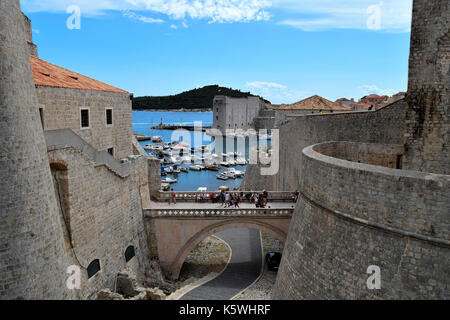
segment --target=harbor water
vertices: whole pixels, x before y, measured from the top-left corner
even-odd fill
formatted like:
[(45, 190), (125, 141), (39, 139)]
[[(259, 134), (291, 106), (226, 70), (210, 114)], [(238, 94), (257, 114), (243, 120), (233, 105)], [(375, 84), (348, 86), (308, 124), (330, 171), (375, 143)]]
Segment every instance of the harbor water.
[[(212, 137), (203, 132), (163, 130), (155, 129), (151, 128), (160, 124), (160, 123), (178, 125), (178, 124), (187, 125), (201, 125), (205, 127), (211, 126), (213, 121), (213, 116), (212, 112), (163, 112), (141, 111), (133, 111), (133, 132), (148, 136), (161, 136), (164, 142), (167, 143), (174, 141), (182, 141), (194, 148), (204, 145), (221, 146), (222, 150), (213, 150), (213, 153), (219, 154), (234, 151), (241, 151), (242, 148), (238, 148), (237, 140), (233, 138), (223, 138), (222, 143), (216, 143)], [(201, 187), (206, 187), (208, 191), (216, 191), (221, 186), (227, 186), (232, 190), (240, 187), (243, 178), (231, 179), (225, 181), (217, 179), (217, 175), (228, 170), (228, 168), (221, 167), (219, 172), (206, 170), (198, 171), (188, 170), (188, 173), (169, 174), (165, 177), (172, 178), (176, 178), (178, 181), (170, 186), (176, 191), (194, 191)], [(248, 139), (246, 139), (244, 148), (247, 161), (248, 160), (250, 147)], [(240, 171), (246, 171), (247, 165), (237, 165), (232, 167)], [(144, 146), (153, 143), (150, 141), (139, 142)], [(217, 161), (218, 165), (222, 160), (221, 156)], [(181, 165), (188, 168), (190, 164)]]

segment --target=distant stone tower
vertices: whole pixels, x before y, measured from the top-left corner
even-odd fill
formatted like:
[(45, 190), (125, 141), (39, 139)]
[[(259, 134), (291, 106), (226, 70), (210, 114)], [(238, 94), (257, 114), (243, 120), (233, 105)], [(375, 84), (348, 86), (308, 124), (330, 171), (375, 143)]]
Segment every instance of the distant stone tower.
[(450, 104), (449, 95), (450, 73), (449, 69), (450, 59), (450, 2), (439, 0), (414, 0), (411, 43), (411, 51), (409, 65), (409, 84), (407, 100), (408, 104), (406, 112), (406, 151), (403, 161), (403, 168), (418, 171), (445, 174), (450, 174), (448, 125), (449, 127), (448, 109)]
[(20, 9), (19, 0), (0, 0), (0, 180), (0, 299), (51, 299), (70, 298), (65, 284), (67, 263), (62, 231), (49, 165), (46, 146), (39, 116), (36, 94), (30, 66), (29, 50), (25, 28), (24, 17)]

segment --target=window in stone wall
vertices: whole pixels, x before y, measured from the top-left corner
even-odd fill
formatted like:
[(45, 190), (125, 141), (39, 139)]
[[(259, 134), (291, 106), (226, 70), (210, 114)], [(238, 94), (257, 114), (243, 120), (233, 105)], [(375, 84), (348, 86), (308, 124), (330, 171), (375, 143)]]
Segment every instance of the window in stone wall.
[(135, 248), (134, 246), (130, 246), (126, 249), (125, 254), (125, 258), (126, 262), (130, 261), (135, 255)]
[(106, 109), (106, 124), (108, 125), (112, 125), (113, 123), (113, 110), (111, 109)]
[(114, 148), (108, 148), (107, 151), (111, 156), (114, 156)]
[(87, 269), (88, 279), (92, 277), (96, 274), (101, 270), (100, 266), (100, 262), (99, 259), (95, 259), (88, 265)]
[(89, 128), (90, 124), (89, 117), (89, 109), (81, 109), (81, 128)]

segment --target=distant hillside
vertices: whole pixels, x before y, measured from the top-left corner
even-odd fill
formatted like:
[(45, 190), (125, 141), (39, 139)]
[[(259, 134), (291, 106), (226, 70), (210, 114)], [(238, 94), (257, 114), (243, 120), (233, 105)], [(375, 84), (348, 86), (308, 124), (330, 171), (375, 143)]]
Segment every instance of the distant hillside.
[[(213, 109), (213, 100), (215, 96), (220, 95), (226, 95), (226, 96), (239, 98), (243, 97), (254, 96), (249, 92), (243, 92), (229, 88), (221, 87), (217, 85), (212, 85), (210, 86), (206, 86), (202, 88), (188, 91), (176, 95), (168, 96), (157, 96), (135, 97), (133, 100), (133, 110), (148, 110), (163, 109), (167, 110), (176, 109)], [(266, 103), (270, 103), (267, 100)]]

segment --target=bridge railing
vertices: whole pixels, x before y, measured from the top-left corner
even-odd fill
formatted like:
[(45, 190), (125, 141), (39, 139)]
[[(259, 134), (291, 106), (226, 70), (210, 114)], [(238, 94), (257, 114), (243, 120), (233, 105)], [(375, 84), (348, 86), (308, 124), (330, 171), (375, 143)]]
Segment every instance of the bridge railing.
[(287, 208), (261, 209), (255, 208), (235, 209), (216, 208), (212, 209), (153, 209), (145, 210), (144, 215), (146, 217), (153, 218), (158, 217), (162, 218), (179, 217), (218, 217), (216, 218), (232, 217), (292, 217), (295, 209)]
[[(175, 199), (180, 202), (213, 202), (210, 198), (210, 194), (213, 193), (215, 198), (220, 195), (220, 191), (188, 191), (186, 192), (175, 192)], [(295, 197), (293, 192), (268, 192), (268, 202), (294, 202)], [(152, 195), (155, 201), (162, 202), (166, 202), (170, 200), (172, 196), (170, 192), (159, 192)], [(234, 194), (238, 194), (243, 193), (243, 202), (250, 202), (246, 197), (247, 194), (252, 193), (262, 193), (262, 191), (230, 191), (225, 193)]]

